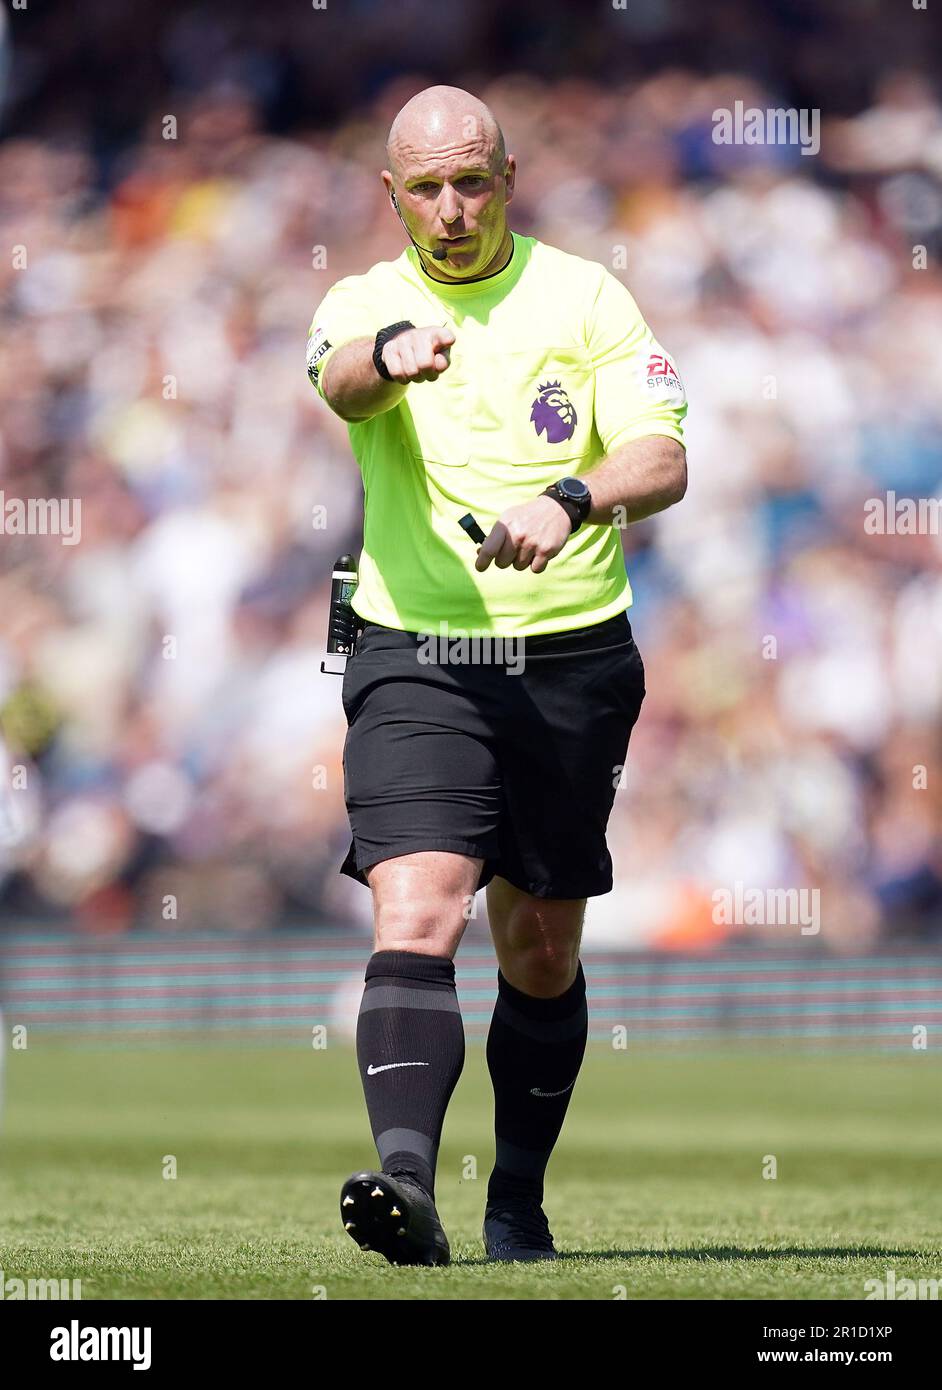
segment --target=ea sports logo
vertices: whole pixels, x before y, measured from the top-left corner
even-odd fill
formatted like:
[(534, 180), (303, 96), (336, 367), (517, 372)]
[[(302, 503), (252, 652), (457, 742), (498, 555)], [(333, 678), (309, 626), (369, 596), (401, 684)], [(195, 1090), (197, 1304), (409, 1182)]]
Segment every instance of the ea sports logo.
[(655, 378), (657, 384), (666, 383), (672, 384), (679, 383), (679, 377), (673, 364), (667, 356), (654, 353), (650, 356), (647, 367), (647, 379)]
[(547, 443), (557, 443), (572, 438), (577, 421), (576, 412), (566, 392), (558, 381), (552, 381), (539, 386), (539, 394), (532, 404), (530, 419), (534, 424), (537, 435), (545, 433)]
[(640, 369), (638, 374), (644, 387), (659, 400), (667, 403), (679, 405), (685, 401), (686, 397), (683, 383), (671, 359), (658, 344), (650, 353), (645, 368)]

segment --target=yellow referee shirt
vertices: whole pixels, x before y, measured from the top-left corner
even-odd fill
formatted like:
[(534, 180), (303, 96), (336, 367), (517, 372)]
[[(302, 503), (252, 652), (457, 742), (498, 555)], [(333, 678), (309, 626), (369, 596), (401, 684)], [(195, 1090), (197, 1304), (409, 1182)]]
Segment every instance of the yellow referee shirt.
[(455, 333), (448, 370), (433, 382), (411, 383), (398, 407), (348, 427), (364, 486), (364, 540), (353, 607), (363, 619), (413, 632), (520, 636), (563, 631), (604, 621), (632, 604), (618, 528), (584, 523), (541, 574), (492, 565), (481, 574), (473, 568), (478, 548), (457, 523), (470, 510), (486, 534), (506, 508), (535, 498), (559, 477), (584, 474), (619, 446), (645, 435), (665, 435), (681, 443), (686, 397), (674, 364), (655, 340), (627, 289), (602, 266), (514, 233), (514, 254), (502, 272), (469, 284), (443, 284), (426, 275), (411, 245), (396, 261), (378, 263), (365, 274), (341, 279), (329, 290), (314, 316), (308, 340), (308, 374), (321, 396), (324, 372), (338, 346), (404, 319), (419, 327), (446, 323)]

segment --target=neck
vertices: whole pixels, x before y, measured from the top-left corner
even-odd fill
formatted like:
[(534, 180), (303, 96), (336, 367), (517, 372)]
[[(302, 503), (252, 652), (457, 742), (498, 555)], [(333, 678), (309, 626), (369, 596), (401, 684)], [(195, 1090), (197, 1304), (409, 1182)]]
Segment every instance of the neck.
[(492, 259), (478, 275), (471, 277), (458, 277), (446, 275), (438, 272), (436, 262), (432, 259), (428, 265), (424, 256), (419, 256), (420, 265), (431, 278), (443, 283), (454, 284), (466, 284), (488, 278), (505, 268), (513, 254), (513, 239), (510, 229), (506, 228), (500, 246)]

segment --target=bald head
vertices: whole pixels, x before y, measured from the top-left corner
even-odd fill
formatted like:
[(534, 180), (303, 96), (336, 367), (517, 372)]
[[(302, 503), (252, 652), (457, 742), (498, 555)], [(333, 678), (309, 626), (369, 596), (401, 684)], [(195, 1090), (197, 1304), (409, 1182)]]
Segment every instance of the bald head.
[(485, 161), (487, 169), (501, 173), (505, 157), (505, 146), (502, 132), (491, 110), (474, 95), (461, 89), (442, 85), (424, 89), (403, 106), (394, 119), (387, 138), (386, 149), (388, 167), (397, 180), (405, 176), (404, 171), (410, 164), (424, 164), (438, 156), (466, 153), (471, 158)]
[(506, 154), (503, 135), (491, 111), (480, 99), (459, 88), (435, 85), (417, 94), (399, 111), (390, 128), (386, 146), (388, 166), (382, 173), (383, 182), (418, 251), (425, 247), (421, 265), (432, 278), (443, 280), (470, 279), (492, 273), (510, 260), (514, 242), (506, 222), (506, 205), (512, 198), (516, 161)]

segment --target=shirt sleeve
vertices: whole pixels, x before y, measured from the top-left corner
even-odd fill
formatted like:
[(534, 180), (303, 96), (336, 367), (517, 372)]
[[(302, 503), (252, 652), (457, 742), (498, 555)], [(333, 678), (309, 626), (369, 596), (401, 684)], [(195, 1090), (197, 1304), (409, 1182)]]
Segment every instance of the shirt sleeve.
[(630, 292), (612, 275), (605, 270), (587, 322), (587, 344), (595, 372), (595, 424), (606, 455), (630, 441), (649, 435), (665, 435), (683, 445), (682, 423), (687, 411), (686, 393), (674, 362), (655, 339)]
[(374, 337), (380, 326), (375, 323), (375, 313), (368, 307), (362, 286), (362, 276), (340, 279), (327, 293), (315, 313), (308, 335), (306, 357), (308, 378), (324, 400), (323, 383), (324, 370), (337, 348), (358, 338)]

